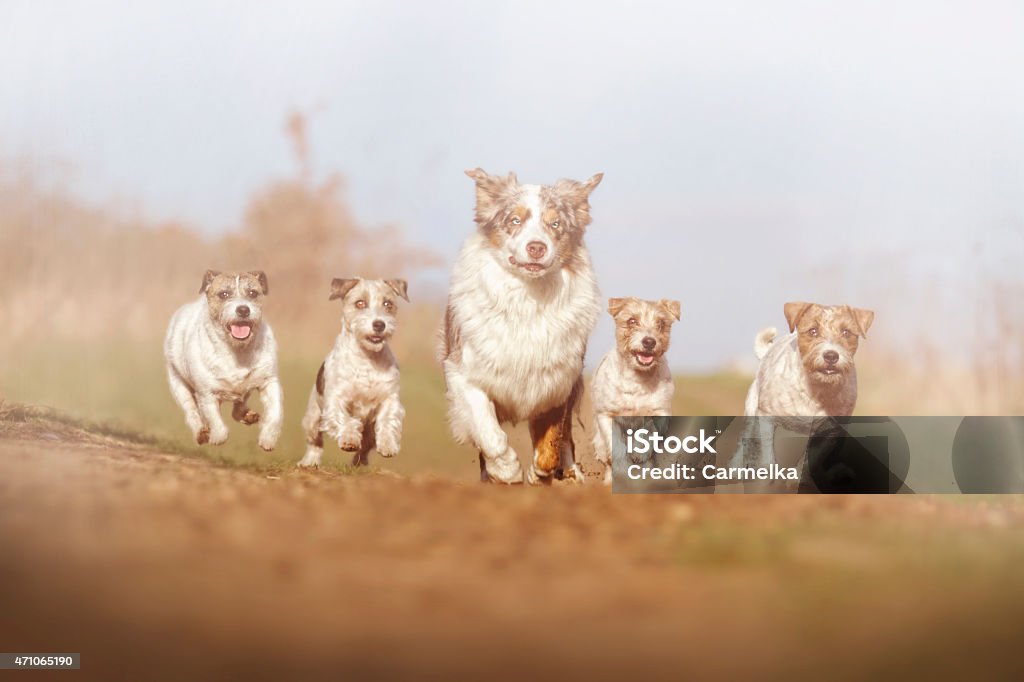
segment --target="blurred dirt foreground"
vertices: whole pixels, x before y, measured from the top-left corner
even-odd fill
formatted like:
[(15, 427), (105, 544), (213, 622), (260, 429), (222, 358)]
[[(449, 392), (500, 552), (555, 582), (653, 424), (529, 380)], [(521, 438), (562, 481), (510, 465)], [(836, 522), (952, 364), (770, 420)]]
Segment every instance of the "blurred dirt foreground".
[(524, 489), (465, 484), (429, 476), (254, 473), (83, 434), (13, 434), (0, 441), (0, 642), (5, 651), (81, 653), (84, 679), (248, 679), (505, 678), (816, 679), (1020, 679), (1024, 667), (1017, 648), (1024, 615), (1024, 506), (1019, 498), (838, 497), (792, 496), (614, 496), (598, 485)]

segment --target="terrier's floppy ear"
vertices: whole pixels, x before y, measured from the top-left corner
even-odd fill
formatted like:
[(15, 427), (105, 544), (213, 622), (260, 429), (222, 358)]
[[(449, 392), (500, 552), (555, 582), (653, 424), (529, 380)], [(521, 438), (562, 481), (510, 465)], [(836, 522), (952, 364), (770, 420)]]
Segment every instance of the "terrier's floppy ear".
[(222, 272), (208, 269), (204, 275), (199, 293), (205, 293), (209, 287), (213, 279), (217, 276)]
[(268, 279), (266, 273), (261, 270), (256, 271), (250, 271), (249, 273), (257, 278), (261, 287), (263, 295), (269, 295), (269, 290)]
[(349, 291), (357, 285), (360, 280), (357, 278), (333, 278), (331, 285), (331, 293), (328, 300), (343, 299)]
[(805, 302), (789, 302), (784, 305), (784, 313), (788, 323), (790, 332), (794, 331), (797, 327), (799, 321), (803, 314), (814, 304)]
[(610, 315), (614, 318), (620, 313), (629, 300), (625, 298), (610, 298), (608, 301), (608, 307), (607, 309)]
[(407, 281), (403, 279), (388, 279), (384, 282), (399, 296), (409, 302), (407, 291)]
[(850, 308), (847, 306), (856, 322), (860, 336), (866, 338), (868, 330), (873, 322), (874, 316), (874, 312), (870, 310), (857, 308)]
[(681, 319), (681, 309), (680, 302), (676, 300), (661, 299), (659, 303), (661, 307), (674, 316), (677, 321)]

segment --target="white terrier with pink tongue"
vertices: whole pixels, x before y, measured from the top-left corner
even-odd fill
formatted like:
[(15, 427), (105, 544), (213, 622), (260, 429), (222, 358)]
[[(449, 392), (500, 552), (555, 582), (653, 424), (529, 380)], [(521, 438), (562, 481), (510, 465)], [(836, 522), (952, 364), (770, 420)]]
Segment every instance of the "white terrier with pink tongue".
[[(198, 444), (221, 444), (228, 439), (228, 430), (220, 415), (220, 404), (225, 401), (233, 401), (232, 417), (246, 426), (261, 422), (259, 445), (263, 450), (273, 450), (279, 437), (283, 420), (282, 391), (278, 377), (277, 346), (269, 324), (262, 317), (262, 299), (268, 292), (268, 279), (262, 271), (224, 273), (208, 270), (204, 276), (197, 299), (179, 308), (172, 316), (165, 340), (164, 349), (169, 383), (173, 397), (185, 413), (186, 422)], [(265, 412), (264, 417), (248, 408), (247, 401), (253, 390), (259, 391)]]
[(657, 301), (629, 297), (608, 299), (608, 311), (616, 322), (616, 345), (602, 360), (595, 371), (591, 384), (592, 406), (594, 417), (593, 441), (596, 460), (605, 465), (605, 484), (612, 484), (613, 421), (615, 417), (636, 416), (670, 416), (674, 387), (670, 370), (663, 356), (669, 347), (672, 323), (680, 319), (681, 308), (679, 301), (662, 299)]

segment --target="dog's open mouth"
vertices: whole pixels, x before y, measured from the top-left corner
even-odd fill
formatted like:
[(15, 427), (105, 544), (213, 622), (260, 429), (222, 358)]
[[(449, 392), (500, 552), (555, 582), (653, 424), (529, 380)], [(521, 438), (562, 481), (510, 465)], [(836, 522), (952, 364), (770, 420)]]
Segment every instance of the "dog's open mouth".
[(380, 335), (371, 335), (366, 337), (365, 337), (368, 342), (372, 344), (377, 345), (384, 343), (384, 337)]
[(651, 366), (654, 362), (656, 360), (656, 356), (653, 354), (640, 351), (634, 354), (637, 362), (642, 366), (647, 367)]
[(239, 340), (245, 340), (250, 337), (252, 329), (251, 323), (232, 323), (228, 325), (228, 331), (233, 338)]
[(826, 368), (821, 368), (817, 370), (820, 374), (827, 376), (834, 376), (840, 374), (840, 369), (833, 367), (824, 367)]
[(531, 273), (539, 273), (544, 271), (548, 268), (544, 264), (529, 262), (531, 263), (521, 263), (514, 259), (516, 258), (510, 256), (509, 259), (510, 264), (512, 264)]

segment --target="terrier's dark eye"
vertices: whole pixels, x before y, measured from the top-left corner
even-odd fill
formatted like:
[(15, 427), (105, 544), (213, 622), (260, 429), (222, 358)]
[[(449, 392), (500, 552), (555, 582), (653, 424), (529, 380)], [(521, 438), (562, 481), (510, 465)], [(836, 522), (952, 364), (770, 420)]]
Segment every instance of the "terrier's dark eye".
[(846, 338), (850, 336), (850, 332), (848, 329), (844, 328), (841, 333), (844, 338)]
[(355, 306), (359, 309), (363, 309), (367, 307), (367, 302), (364, 300), (360, 299), (355, 302)]
[(819, 333), (819, 331), (817, 327), (813, 327), (808, 330), (808, 335), (812, 337), (817, 337)]
[(220, 291), (218, 295), (220, 299), (225, 300), (226, 300), (230, 297), (231, 293), (228, 291)]
[(636, 326), (637, 322), (636, 318), (629, 318), (627, 322), (627, 325), (631, 327)]
[(383, 306), (384, 304), (385, 309), (389, 309), (389, 310), (394, 306), (393, 302), (389, 300), (385, 300)]
[(255, 290), (251, 289), (247, 291), (247, 295), (250, 299), (254, 299), (258, 296), (258, 292)]

